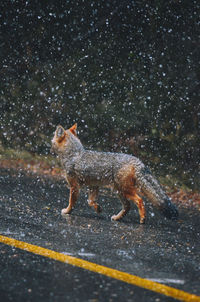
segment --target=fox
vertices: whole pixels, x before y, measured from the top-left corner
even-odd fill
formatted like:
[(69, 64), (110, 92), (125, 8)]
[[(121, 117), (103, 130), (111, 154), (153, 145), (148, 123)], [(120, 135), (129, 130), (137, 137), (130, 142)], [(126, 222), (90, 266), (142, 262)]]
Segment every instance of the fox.
[(174, 220), (178, 219), (178, 210), (164, 191), (159, 183), (142, 161), (135, 156), (123, 153), (105, 152), (86, 150), (77, 135), (77, 123), (66, 130), (60, 125), (56, 128), (51, 144), (51, 151), (58, 157), (65, 172), (67, 182), (70, 188), (69, 201), (68, 206), (61, 211), (62, 215), (70, 214), (74, 207), (79, 195), (80, 190), (83, 186), (88, 188), (88, 203), (97, 213), (101, 213), (101, 208), (97, 201), (100, 187), (109, 187), (117, 193), (122, 205), (122, 209), (116, 214), (111, 217), (111, 220), (117, 221), (125, 216), (129, 211), (131, 202), (135, 203), (139, 212), (140, 224), (145, 224), (146, 214), (144, 203), (142, 197), (145, 196), (166, 218)]

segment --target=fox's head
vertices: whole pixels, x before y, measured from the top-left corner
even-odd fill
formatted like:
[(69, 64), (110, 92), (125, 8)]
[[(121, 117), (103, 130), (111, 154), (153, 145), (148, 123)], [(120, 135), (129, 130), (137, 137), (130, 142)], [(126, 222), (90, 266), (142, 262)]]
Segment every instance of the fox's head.
[(58, 154), (60, 153), (64, 153), (68, 151), (73, 152), (75, 152), (81, 149), (83, 149), (83, 147), (80, 141), (77, 136), (77, 124), (74, 124), (72, 127), (66, 130), (61, 126), (57, 126), (54, 136), (52, 140), (51, 152), (54, 152)]

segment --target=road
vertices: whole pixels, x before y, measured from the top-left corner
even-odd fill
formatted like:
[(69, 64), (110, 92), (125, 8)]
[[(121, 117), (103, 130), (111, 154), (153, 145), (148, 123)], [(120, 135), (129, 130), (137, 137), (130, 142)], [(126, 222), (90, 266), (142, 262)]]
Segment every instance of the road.
[[(87, 301), (91, 302), (104, 301), (176, 301), (179, 294), (182, 300), (185, 292), (185, 301), (200, 301), (200, 288), (200, 213), (180, 209), (180, 218), (177, 222), (166, 220), (155, 210), (147, 206), (148, 217), (145, 225), (139, 225), (139, 215), (134, 204), (128, 215), (120, 222), (111, 222), (110, 217), (120, 209), (120, 202), (113, 196), (104, 194), (98, 199), (103, 211), (98, 215), (88, 206), (86, 192), (83, 191), (72, 214), (65, 217), (61, 217), (61, 209), (66, 206), (69, 194), (64, 180), (27, 174), (20, 171), (0, 169), (0, 217), (1, 221), (0, 228), (1, 239), (0, 248), (0, 293), (1, 301)], [(73, 256), (76, 261), (88, 260), (88, 266), (92, 262), (93, 272), (86, 266), (82, 268), (75, 263), (71, 265), (55, 259), (51, 255), (51, 251), (56, 251), (60, 255)], [(116, 271), (128, 273), (124, 280), (117, 280), (114, 275)], [(48, 257), (37, 254), (37, 247), (42, 247), (49, 251)], [(155, 289), (166, 285), (169, 290), (169, 297), (167, 293), (161, 294)], [(17, 239), (23, 247), (19, 248), (9, 243), (10, 238)], [(28, 251), (21, 241), (35, 246), (32, 252)], [(129, 275), (133, 276), (134, 284), (128, 281)], [(146, 289), (147, 280), (151, 280), (150, 288)], [(104, 275), (110, 268), (111, 275)], [(8, 238), (8, 243), (4, 242), (4, 238)], [(177, 295), (175, 289), (180, 290)]]

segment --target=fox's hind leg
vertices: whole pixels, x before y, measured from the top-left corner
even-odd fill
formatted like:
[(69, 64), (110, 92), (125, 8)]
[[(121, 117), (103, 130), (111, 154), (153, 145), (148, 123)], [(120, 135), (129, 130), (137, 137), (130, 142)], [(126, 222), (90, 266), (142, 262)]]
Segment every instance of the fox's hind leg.
[(135, 169), (133, 164), (129, 163), (129, 164), (123, 166), (119, 171), (117, 175), (117, 184), (116, 188), (123, 194), (124, 200), (131, 200), (137, 205), (139, 212), (140, 218), (140, 222), (142, 225), (145, 221), (145, 210), (142, 198), (139, 197), (136, 193), (136, 188), (135, 186), (136, 182)]
[(72, 210), (78, 198), (79, 192), (79, 187), (78, 185), (74, 183), (74, 184), (70, 186), (70, 191), (69, 204), (67, 208), (62, 209), (61, 214), (69, 214)]
[(89, 190), (88, 199), (88, 203), (90, 207), (93, 207), (96, 212), (99, 213), (101, 212), (101, 208), (98, 203), (95, 202), (96, 198), (98, 197), (99, 189), (98, 187), (90, 187)]
[(130, 195), (130, 193), (126, 195), (127, 198), (133, 201), (137, 205), (140, 217), (140, 224), (144, 224), (145, 223), (146, 213), (142, 198), (133, 191), (133, 193), (132, 191)]
[(120, 200), (122, 204), (122, 209), (117, 215), (113, 215), (111, 218), (111, 220), (117, 221), (118, 220), (125, 216), (129, 211), (130, 209), (130, 203), (128, 199), (121, 193), (118, 193)]

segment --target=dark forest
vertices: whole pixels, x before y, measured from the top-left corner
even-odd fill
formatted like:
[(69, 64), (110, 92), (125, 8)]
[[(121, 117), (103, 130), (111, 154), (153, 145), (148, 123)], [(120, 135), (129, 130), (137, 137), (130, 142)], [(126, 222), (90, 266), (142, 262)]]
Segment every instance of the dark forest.
[(3, 148), (26, 150), (32, 153), (46, 154), (50, 153), (50, 142), (56, 126), (60, 124), (67, 128), (78, 122), (79, 136), (87, 147), (102, 150), (132, 153), (151, 165), (161, 174), (173, 173), (188, 180), (196, 189), (199, 185), (200, 141), (200, 42), (200, 13), (198, 1), (145, 1), (141, 0), (133, 1), (67, 1), (29, 1), (10, 0), (0, 2), (0, 118), (1, 125), (0, 143)]

